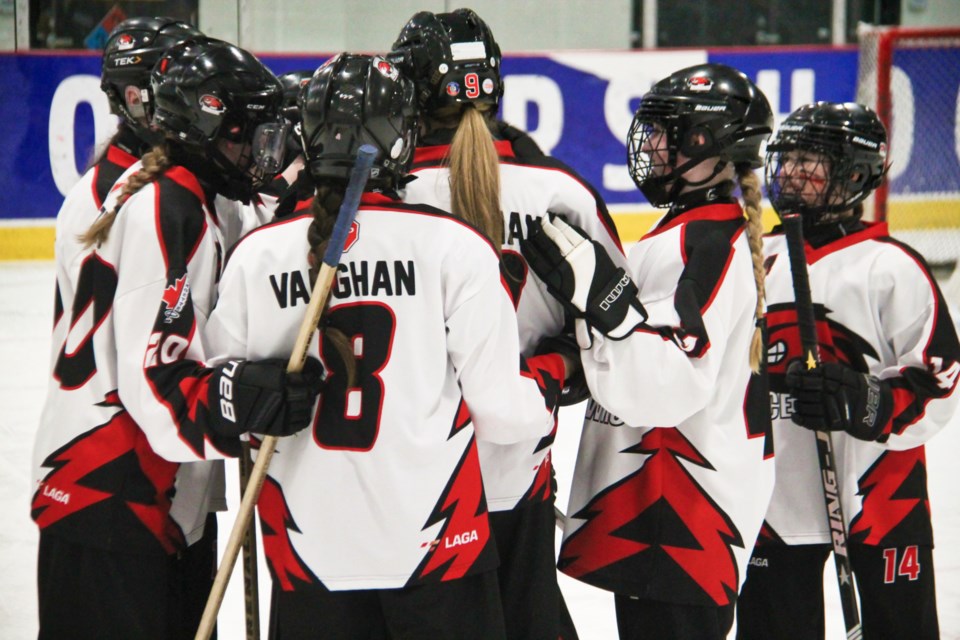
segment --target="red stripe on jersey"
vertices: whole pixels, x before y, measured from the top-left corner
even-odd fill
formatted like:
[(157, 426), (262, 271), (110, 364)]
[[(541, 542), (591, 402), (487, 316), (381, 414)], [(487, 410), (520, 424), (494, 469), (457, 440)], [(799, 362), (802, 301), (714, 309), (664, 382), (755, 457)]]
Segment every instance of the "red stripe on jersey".
[(681, 214), (670, 220), (661, 226), (650, 231), (641, 238), (641, 240), (660, 234), (679, 225), (694, 221), (707, 220), (720, 221), (733, 220), (745, 217), (743, 211), (738, 203), (731, 204), (720, 204), (697, 207)]
[(819, 248), (815, 248), (805, 241), (805, 251), (807, 262), (810, 266), (824, 257), (865, 240), (882, 238), (889, 236), (887, 223), (876, 223), (864, 222), (864, 229), (857, 231), (827, 244)]
[(202, 187), (195, 175), (184, 167), (174, 166), (167, 170), (164, 175), (172, 181), (194, 194), (201, 203), (206, 204), (206, 197)]
[(124, 169), (128, 168), (138, 161), (137, 157), (125, 151), (114, 145), (109, 145), (106, 155), (106, 159)]
[(98, 183), (98, 179), (101, 167), (99, 163), (95, 166), (90, 186), (92, 198), (97, 209), (101, 208), (103, 204), (97, 189)]

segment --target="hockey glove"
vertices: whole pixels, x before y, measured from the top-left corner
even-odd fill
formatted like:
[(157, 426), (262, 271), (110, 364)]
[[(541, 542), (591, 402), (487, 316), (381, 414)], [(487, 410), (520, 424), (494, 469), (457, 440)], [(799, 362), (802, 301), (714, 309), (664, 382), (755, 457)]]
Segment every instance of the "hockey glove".
[(638, 289), (623, 269), (616, 266), (602, 246), (588, 237), (582, 230), (556, 217), (553, 222), (545, 218), (541, 220), (541, 230), (534, 226), (528, 239), (521, 242), (521, 251), (529, 266), (545, 284), (552, 295), (568, 308), (575, 317), (585, 319), (590, 326), (611, 338), (620, 339), (631, 333), (640, 324), (646, 320), (646, 312), (637, 297)]
[(844, 431), (861, 440), (876, 441), (882, 436), (892, 414), (893, 400), (889, 384), (873, 376), (860, 373), (845, 365), (838, 363), (825, 363), (809, 371), (798, 361), (787, 367), (786, 384), (795, 401), (792, 419), (798, 425), (815, 430)]
[(590, 392), (587, 386), (580, 358), (580, 348), (574, 336), (570, 334), (562, 334), (545, 338), (536, 346), (535, 355), (541, 355), (551, 353), (556, 353), (568, 357), (574, 364), (573, 372), (569, 372), (561, 390), (558, 402), (559, 406), (568, 406), (580, 403), (590, 397)]
[(317, 396), (323, 387), (323, 366), (315, 358), (307, 358), (301, 373), (286, 373), (287, 362), (279, 359), (270, 359), (261, 361), (231, 360), (215, 368), (209, 384), (208, 397), (213, 417), (213, 430), (220, 435), (235, 437), (247, 432), (279, 437), (293, 434), (309, 426)]

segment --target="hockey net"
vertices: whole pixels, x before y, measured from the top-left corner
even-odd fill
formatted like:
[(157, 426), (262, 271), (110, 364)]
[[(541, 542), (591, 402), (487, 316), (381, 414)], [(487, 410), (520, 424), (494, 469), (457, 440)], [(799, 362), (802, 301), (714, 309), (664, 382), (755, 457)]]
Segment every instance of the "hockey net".
[(867, 205), (867, 216), (889, 222), (892, 235), (905, 241), (919, 251), (931, 265), (947, 268), (952, 267), (960, 257), (960, 28), (916, 28), (861, 25), (858, 31), (860, 45), (858, 72), (857, 101), (875, 109), (888, 130), (890, 167), (885, 181)]

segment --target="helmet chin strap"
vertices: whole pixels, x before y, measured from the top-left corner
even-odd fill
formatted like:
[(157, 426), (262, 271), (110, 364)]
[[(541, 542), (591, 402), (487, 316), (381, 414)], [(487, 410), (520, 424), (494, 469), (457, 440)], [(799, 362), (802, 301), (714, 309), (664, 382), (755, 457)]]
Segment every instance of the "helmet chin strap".
[(708, 158), (701, 159), (691, 159), (675, 170), (671, 175), (677, 174), (668, 196), (670, 202), (675, 202), (680, 197), (682, 190), (688, 187), (695, 188), (704, 186), (718, 176), (726, 167), (728, 162), (724, 160), (719, 160), (710, 174), (701, 180), (697, 181), (691, 181), (683, 177), (684, 173), (697, 166)]

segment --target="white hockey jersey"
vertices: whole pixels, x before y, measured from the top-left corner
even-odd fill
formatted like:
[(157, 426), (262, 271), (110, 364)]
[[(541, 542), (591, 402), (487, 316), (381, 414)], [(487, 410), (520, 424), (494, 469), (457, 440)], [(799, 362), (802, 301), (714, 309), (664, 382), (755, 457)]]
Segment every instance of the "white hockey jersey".
[[(515, 313), (501, 278), (495, 250), (473, 227), (433, 207), (406, 205), (381, 195), (367, 193), (351, 229), (335, 280), (325, 322), (346, 334), (357, 358), (357, 386), (348, 389), (343, 365), (328, 344), (322, 352), (315, 335), (310, 351), (330, 372), (312, 427), (279, 442), (258, 505), (265, 551), (275, 583), (284, 590), (324, 587), (332, 590), (385, 589), (456, 578), (493, 569), (499, 562), (489, 528), (475, 441), (509, 442), (542, 438), (554, 429), (553, 415), (537, 385), (548, 383), (539, 369), (521, 375)], [(219, 354), (257, 359), (289, 357), (310, 296), (307, 231), (313, 217), (304, 215), (269, 224), (245, 237), (232, 253), (220, 285), (220, 298), (208, 325), (211, 347)], [(548, 359), (554, 380), (562, 380), (562, 365), (556, 355)]]
[[(221, 457), (204, 428), (207, 372), (202, 370), (203, 352), (200, 335), (213, 300), (227, 238), (218, 227), (213, 200), (191, 173), (174, 166), (130, 198), (116, 218), (107, 241), (99, 248), (84, 249), (75, 239), (94, 219), (102, 197), (104, 210), (112, 210), (121, 184), (142, 165), (137, 161), (128, 166), (108, 195), (97, 189), (104, 166), (91, 171), (71, 194), (58, 217), (57, 296), (50, 384), (34, 447), (33, 472), (36, 488), (31, 513), (40, 528), (80, 543), (114, 549), (154, 551), (159, 546), (168, 553), (199, 538), (207, 512), (222, 506), (222, 487), (210, 477), (218, 472), (211, 462), (197, 462), (187, 470), (177, 464)], [(239, 204), (219, 198), (226, 206), (225, 216), (239, 215)], [(108, 151), (106, 159), (115, 164), (134, 160)], [(231, 223), (230, 241), (235, 240), (241, 225)], [(235, 442), (223, 442), (224, 451), (237, 447)]]
[[(496, 141), (496, 147), (500, 157), (501, 209), (504, 215), (505, 238), (501, 251), (506, 283), (510, 288), (518, 319), (521, 349), (525, 355), (531, 355), (542, 339), (563, 333), (565, 319), (564, 309), (526, 265), (519, 248), (520, 241), (528, 235), (531, 225), (540, 225), (540, 219), (550, 214), (562, 215), (604, 246), (615, 262), (626, 268), (626, 260), (613, 222), (600, 198), (592, 188), (570, 169), (557, 160), (545, 156), (517, 158), (509, 141)], [(552, 498), (550, 447), (555, 435), (550, 433), (549, 438), (507, 445), (479, 442), (479, 451), (486, 495), (491, 511), (503, 511)], [(450, 210), (449, 168), (443, 163), (449, 152), (449, 144), (438, 144), (416, 148), (412, 175), (417, 178), (406, 187), (404, 201), (410, 203), (426, 203), (446, 210)]]
[[(865, 224), (863, 229), (805, 249), (822, 360), (842, 362), (891, 383), (894, 396), (894, 412), (879, 442), (865, 442), (840, 431), (832, 435), (842, 507), (848, 524), (850, 541), (873, 545), (932, 544), (923, 444), (947, 423), (957, 408), (956, 384), (960, 368), (960, 349), (952, 320), (937, 285), (924, 262), (912, 249), (889, 237), (885, 224)], [(787, 366), (801, 355), (791, 274), (785, 236), (776, 232), (765, 239), (767, 283), (771, 409), (777, 454), (776, 461), (777, 482), (760, 542), (779, 541), (792, 545), (830, 542), (814, 432), (795, 425), (790, 418), (793, 406), (784, 381)]]
[(618, 342), (595, 333), (592, 348), (581, 355), (592, 398), (588, 405), (572, 485), (566, 526), (558, 564), (563, 573), (615, 593), (668, 602), (722, 607), (735, 599), (774, 484), (765, 376), (750, 374), (749, 353), (757, 299), (742, 209), (732, 200), (667, 216), (630, 251), (630, 272), (649, 315), (648, 324)]

